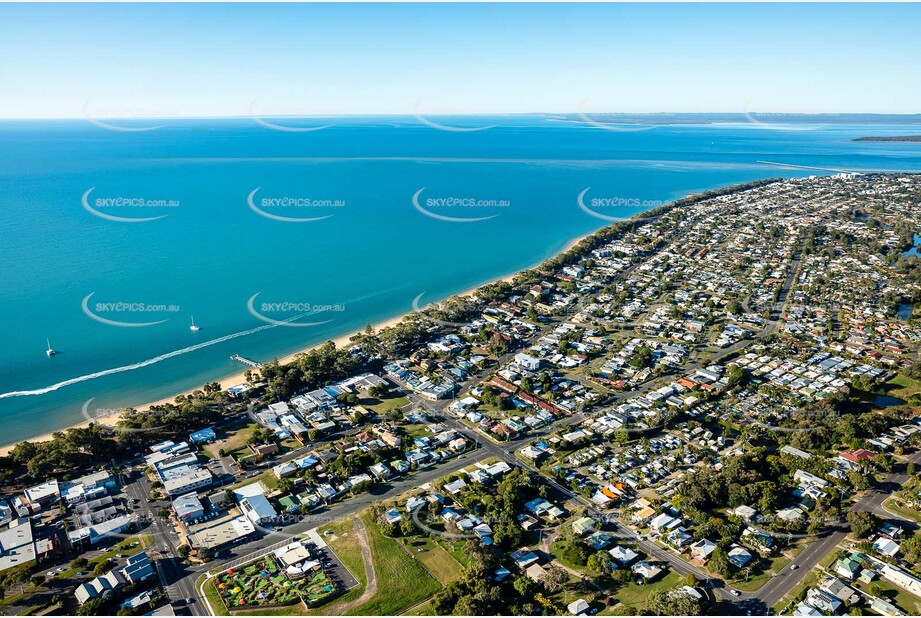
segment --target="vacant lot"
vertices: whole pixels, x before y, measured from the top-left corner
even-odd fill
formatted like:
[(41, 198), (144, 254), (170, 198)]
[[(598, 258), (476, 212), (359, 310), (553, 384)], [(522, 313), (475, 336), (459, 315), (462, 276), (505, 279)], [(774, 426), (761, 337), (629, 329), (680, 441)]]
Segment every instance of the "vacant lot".
[(904, 374), (899, 374), (885, 384), (885, 390), (887, 395), (907, 401), (912, 396), (921, 393), (921, 380), (914, 379)]
[(221, 449), (228, 454), (234, 451), (238, 451), (246, 446), (246, 441), (251, 437), (253, 432), (258, 426), (256, 423), (247, 421), (235, 425), (223, 431), (219, 430), (215, 441), (209, 444), (204, 445), (203, 449), (208, 456), (212, 458), (217, 458)]
[(371, 398), (362, 399), (360, 403), (364, 407), (372, 410), (379, 415), (384, 415), (393, 410), (401, 408), (411, 403), (406, 397), (399, 397), (388, 397), (383, 399)]
[(352, 615), (395, 615), (424, 600), (441, 590), (441, 586), (415, 557), (408, 555), (399, 542), (383, 536), (376, 523), (369, 518), (368, 513), (364, 512), (361, 516), (367, 530), (373, 562), (378, 583), (378, 595), (348, 613)]
[(429, 537), (411, 537), (407, 539), (400, 539), (409, 552), (414, 554), (418, 560), (422, 562), (426, 568), (441, 584), (446, 585), (460, 578), (462, 571), (462, 566), (456, 559), (437, 543)]

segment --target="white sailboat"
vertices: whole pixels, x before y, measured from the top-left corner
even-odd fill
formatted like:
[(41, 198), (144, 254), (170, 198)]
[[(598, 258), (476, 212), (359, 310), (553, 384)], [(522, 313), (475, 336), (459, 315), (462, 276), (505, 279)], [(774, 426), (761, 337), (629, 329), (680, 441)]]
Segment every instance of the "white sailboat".
[(191, 323), (190, 330), (194, 332), (196, 332), (200, 330), (200, 326), (195, 325), (194, 320), (194, 315), (191, 319)]
[(51, 347), (50, 343), (50, 339), (46, 338), (47, 347), (46, 352), (47, 356), (50, 357), (56, 354), (56, 351)]

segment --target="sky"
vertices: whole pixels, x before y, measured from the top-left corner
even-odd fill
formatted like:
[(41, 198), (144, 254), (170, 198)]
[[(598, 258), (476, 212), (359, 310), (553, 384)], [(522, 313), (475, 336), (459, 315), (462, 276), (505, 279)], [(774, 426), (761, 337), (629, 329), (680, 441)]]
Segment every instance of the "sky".
[(71, 4), (0, 4), (0, 118), (235, 116), (382, 114), (457, 114), (650, 112), (921, 113), (921, 5), (903, 4)]

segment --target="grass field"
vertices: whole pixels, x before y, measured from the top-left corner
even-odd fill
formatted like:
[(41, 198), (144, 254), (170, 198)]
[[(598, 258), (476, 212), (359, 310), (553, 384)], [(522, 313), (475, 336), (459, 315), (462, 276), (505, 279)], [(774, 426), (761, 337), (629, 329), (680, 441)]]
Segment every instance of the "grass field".
[(416, 607), (414, 610), (406, 612), (405, 615), (416, 616), (432, 616), (438, 614), (435, 614), (431, 604), (431, 600), (430, 600)]
[(455, 540), (444, 538), (439, 538), (436, 542), (456, 560), (463, 566), (467, 566), (468, 561), (464, 554), (463, 549), (466, 540)]
[(912, 395), (921, 393), (921, 380), (914, 379), (904, 374), (900, 374), (885, 383), (886, 394), (890, 396), (896, 397), (907, 401)]
[[(361, 553), (359, 538), (352, 517), (333, 522), (318, 529), (330, 549), (360, 583), (339, 596), (332, 599), (326, 603), (307, 610), (301, 610), (301, 615), (321, 615), (338, 614), (337, 608), (343, 604), (353, 601), (362, 595), (367, 584), (364, 562)], [(324, 532), (332, 532), (334, 536), (327, 536)]]
[(352, 615), (395, 615), (428, 598), (440, 590), (441, 586), (419, 561), (405, 552), (400, 543), (383, 535), (376, 524), (369, 517), (365, 511), (361, 516), (367, 530), (372, 558), (378, 583), (378, 592), (373, 598), (349, 612)]
[(203, 449), (208, 456), (212, 458), (217, 458), (222, 448), (227, 454), (245, 447), (247, 440), (251, 437), (253, 432), (259, 426), (253, 422), (246, 422), (223, 431), (218, 430), (217, 439), (213, 442), (204, 446)]
[(256, 482), (261, 481), (266, 488), (270, 490), (278, 488), (279, 480), (272, 470), (273, 469), (268, 469), (254, 477), (250, 478), (245, 478), (232, 486), (228, 486), (228, 488), (245, 486)]
[[(404, 544), (409, 552), (413, 553), (416, 557), (425, 567), (441, 584), (446, 585), (460, 578), (462, 571), (462, 565), (448, 552), (432, 539), (427, 537), (413, 537), (409, 539), (400, 539), (399, 542)], [(419, 552), (419, 548), (426, 551)]]
[(401, 408), (408, 405), (411, 402), (405, 397), (390, 397), (382, 399), (370, 398), (361, 400), (361, 405), (376, 412), (379, 415), (384, 415), (393, 410)]

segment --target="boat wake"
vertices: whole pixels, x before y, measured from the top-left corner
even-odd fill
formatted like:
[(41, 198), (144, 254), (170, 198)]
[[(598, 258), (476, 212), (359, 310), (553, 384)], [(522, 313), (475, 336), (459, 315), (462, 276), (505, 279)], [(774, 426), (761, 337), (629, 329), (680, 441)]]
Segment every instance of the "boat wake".
[(273, 328), (277, 325), (265, 325), (256, 328), (227, 335), (151, 358), (140, 362), (109, 369), (65, 380), (43, 388), (31, 390), (13, 391), (0, 394), (0, 399), (23, 396), (32, 396), (45, 394), (73, 384), (91, 380), (110, 375), (135, 370), (208, 347), (241, 337), (250, 335), (268, 329)]
[[(315, 312), (306, 312), (291, 317), (277, 323), (263, 325), (255, 328), (226, 335), (154, 357), (140, 362), (104, 370), (65, 380), (43, 388), (0, 393), (0, 399), (16, 397), (43, 395), (71, 385), (111, 375), (140, 369), (179, 356), (238, 338), (251, 335), (266, 330), (284, 326), (286, 322), (294, 322)], [(385, 290), (346, 301), (339, 304), (348, 304), (366, 300), (372, 297), (399, 289), (395, 288), (389, 290)]]

